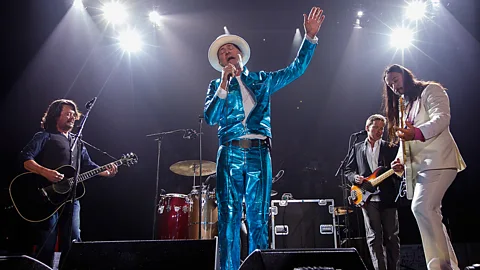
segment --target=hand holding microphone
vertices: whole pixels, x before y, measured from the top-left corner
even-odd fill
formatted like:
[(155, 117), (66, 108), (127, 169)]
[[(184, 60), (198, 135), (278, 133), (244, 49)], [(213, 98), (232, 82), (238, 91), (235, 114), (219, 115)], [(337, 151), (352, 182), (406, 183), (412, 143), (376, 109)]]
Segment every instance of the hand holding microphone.
[(221, 87), (227, 91), (228, 91), (228, 86), (232, 77), (235, 77), (235, 75), (237, 71), (236, 67), (232, 64), (230, 63), (224, 67), (222, 71), (222, 74)]
[[(238, 70), (239, 70), (234, 64), (230, 63), (229, 63), (223, 68), (222, 72), (221, 87), (226, 90), (228, 91), (228, 88), (231, 78), (236, 76)], [(243, 70), (243, 62), (241, 54), (238, 54), (237, 57), (237, 61), (238, 66), (240, 69), (240, 71)]]

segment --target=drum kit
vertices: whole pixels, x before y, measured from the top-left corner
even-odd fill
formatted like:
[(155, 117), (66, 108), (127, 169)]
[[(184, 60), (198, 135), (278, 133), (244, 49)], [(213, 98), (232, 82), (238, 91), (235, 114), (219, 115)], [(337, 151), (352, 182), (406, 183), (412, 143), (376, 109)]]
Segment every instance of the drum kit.
[[(215, 195), (215, 191), (210, 191), (207, 186), (195, 186), (195, 177), (200, 174), (200, 160), (187, 160), (185, 161), (180, 161), (170, 166), (170, 170), (179, 175), (193, 177), (193, 190), (188, 194), (183, 194), (171, 193), (160, 195), (157, 213), (158, 217), (157, 236), (158, 239), (211, 239), (218, 235), (217, 222), (218, 217), (217, 212), (217, 207)], [(201, 175), (205, 177), (216, 173), (216, 163), (209, 161), (202, 161)], [(201, 237), (198, 236), (201, 232)]]
[[(217, 224), (218, 218), (218, 214), (215, 191), (215, 188), (210, 189), (209, 177), (202, 186), (195, 185), (195, 178), (200, 175), (200, 160), (187, 160), (177, 162), (169, 167), (173, 173), (184, 176), (193, 177), (193, 188), (189, 194), (168, 193), (160, 195), (157, 207), (157, 239), (212, 239), (218, 235), (218, 228)], [(202, 161), (201, 176), (215, 176), (216, 170), (216, 163), (211, 161)], [(273, 178), (273, 183), (277, 181), (283, 176), (283, 170)], [(271, 197), (278, 195), (278, 191), (271, 190)]]

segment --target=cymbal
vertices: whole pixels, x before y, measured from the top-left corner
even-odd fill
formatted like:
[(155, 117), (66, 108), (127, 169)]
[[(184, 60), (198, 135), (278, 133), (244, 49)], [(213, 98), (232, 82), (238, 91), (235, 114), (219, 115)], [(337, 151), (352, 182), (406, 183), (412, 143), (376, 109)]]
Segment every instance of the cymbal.
[[(198, 160), (186, 160), (184, 161), (180, 161), (170, 166), (170, 170), (175, 173), (180, 175), (187, 176), (199, 176), (200, 174), (200, 161)], [(215, 173), (216, 171), (216, 163), (211, 161), (202, 161), (202, 176), (207, 176)]]
[(274, 190), (271, 190), (271, 197), (278, 195), (278, 192)]
[(335, 215), (344, 215), (348, 213), (352, 213), (353, 211), (352, 209), (342, 206), (337, 207), (333, 208), (335, 209), (334, 211)]

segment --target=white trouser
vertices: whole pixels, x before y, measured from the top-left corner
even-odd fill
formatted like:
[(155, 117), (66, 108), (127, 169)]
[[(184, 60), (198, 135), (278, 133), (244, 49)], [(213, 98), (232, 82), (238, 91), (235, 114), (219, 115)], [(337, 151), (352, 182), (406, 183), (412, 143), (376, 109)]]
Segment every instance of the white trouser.
[(445, 227), (442, 221), (441, 203), (445, 193), (448, 188), (455, 179), (457, 172), (455, 169), (446, 169), (442, 170), (429, 170), (418, 174), (411, 207), (419, 228), (422, 240), (428, 270), (459, 270), (458, 262)]

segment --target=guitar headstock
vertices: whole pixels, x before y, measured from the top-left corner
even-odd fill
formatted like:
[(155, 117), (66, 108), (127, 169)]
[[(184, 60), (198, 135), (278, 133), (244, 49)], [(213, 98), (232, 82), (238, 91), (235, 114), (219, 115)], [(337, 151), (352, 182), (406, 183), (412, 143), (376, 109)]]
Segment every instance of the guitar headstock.
[(138, 159), (137, 155), (131, 152), (131, 153), (124, 154), (120, 160), (122, 161), (122, 164), (124, 164), (128, 166), (130, 166), (134, 164), (138, 163)]

